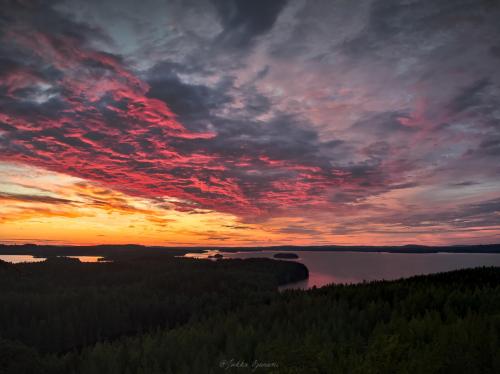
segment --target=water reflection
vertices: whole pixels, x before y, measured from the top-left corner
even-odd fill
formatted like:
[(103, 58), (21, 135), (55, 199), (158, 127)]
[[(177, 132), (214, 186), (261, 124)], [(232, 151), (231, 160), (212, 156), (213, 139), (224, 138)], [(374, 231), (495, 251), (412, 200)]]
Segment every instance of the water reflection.
[(221, 255), (226, 258), (226, 254), (221, 252), (218, 250), (206, 250), (200, 253), (188, 253), (184, 255), (178, 257), (183, 257), (199, 259), (218, 259), (214, 256)]
[[(0, 260), (12, 263), (26, 263), (41, 262), (47, 259), (44, 257), (35, 257), (31, 255), (0, 255)], [(111, 262), (100, 256), (57, 256), (60, 257), (65, 257), (70, 258), (77, 259), (81, 262), (89, 263), (106, 262)]]
[(17, 263), (36, 262), (40, 262), (45, 261), (45, 258), (38, 258), (31, 255), (0, 255), (0, 260), (1, 260), (12, 263)]
[[(307, 280), (284, 286), (281, 289), (294, 288), (310, 288), (314, 286), (319, 287), (333, 283), (345, 283), (349, 284), (375, 280), (389, 280), (413, 276), (481, 266), (500, 266), (500, 254), (445, 253), (418, 254), (378, 253), (343, 252), (305, 251), (291, 251), (299, 255), (299, 259), (287, 260), (300, 262), (308, 267), (310, 274)], [(273, 255), (281, 252), (277, 251), (243, 252), (228, 253), (213, 250), (202, 253), (188, 254), (185, 257), (202, 258), (208, 258), (218, 253), (222, 254), (224, 258), (251, 258), (260, 257), (273, 258)]]
[(106, 260), (101, 256), (63, 256), (65, 257), (77, 259), (81, 260), (79, 261), (82, 262), (89, 263), (104, 262), (111, 262)]

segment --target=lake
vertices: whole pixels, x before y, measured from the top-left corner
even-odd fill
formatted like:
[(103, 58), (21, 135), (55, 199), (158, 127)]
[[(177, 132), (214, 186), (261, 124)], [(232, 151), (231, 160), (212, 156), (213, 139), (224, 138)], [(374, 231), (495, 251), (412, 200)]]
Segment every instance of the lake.
[[(375, 280), (391, 280), (416, 275), (420, 275), (481, 266), (500, 266), (500, 254), (445, 253), (416, 254), (354, 252), (298, 251), (289, 252), (298, 254), (299, 258), (285, 261), (297, 261), (303, 263), (309, 270), (309, 279), (284, 286), (280, 289), (289, 289), (293, 288), (306, 289), (314, 286), (319, 287), (333, 283), (345, 283), (349, 284)], [(200, 253), (188, 253), (183, 257), (206, 259), (217, 254), (222, 254), (226, 259), (237, 258), (253, 258), (257, 257), (272, 258), (275, 253), (286, 253), (282, 251), (261, 251), (228, 253), (211, 250)], [(0, 260), (13, 263), (32, 262), (41, 262), (46, 258), (39, 258), (29, 255), (0, 255)], [(73, 258), (77, 258), (82, 262), (99, 262), (100, 256), (67, 256)]]
[(78, 259), (81, 261), (79, 262), (88, 262), (92, 263), (101, 262), (111, 262), (109, 261), (105, 261), (102, 256), (66, 256), (66, 257)]
[[(483, 266), (500, 266), (500, 254), (443, 253), (417, 254), (401, 253), (337, 252), (315, 251), (289, 251), (298, 255), (300, 259), (288, 260), (302, 262), (309, 270), (309, 279), (284, 286), (280, 289), (306, 289), (314, 286), (319, 287), (333, 283), (344, 283), (349, 284), (375, 280), (391, 280), (405, 277)], [(214, 250), (201, 253), (188, 253), (184, 257), (205, 258), (220, 253), (226, 258), (253, 258), (257, 257), (272, 258), (275, 253), (286, 253), (283, 251), (240, 252), (227, 253)]]
[(45, 258), (38, 258), (31, 255), (0, 255), (0, 260), (1, 260), (12, 263), (36, 262), (46, 261), (45, 260)]
[[(40, 257), (35, 257), (31, 255), (0, 255), (0, 260), (12, 263), (38, 262), (46, 261), (46, 258)], [(107, 261), (98, 261), (103, 256), (65, 256), (63, 257), (76, 258), (83, 262), (109, 262)]]

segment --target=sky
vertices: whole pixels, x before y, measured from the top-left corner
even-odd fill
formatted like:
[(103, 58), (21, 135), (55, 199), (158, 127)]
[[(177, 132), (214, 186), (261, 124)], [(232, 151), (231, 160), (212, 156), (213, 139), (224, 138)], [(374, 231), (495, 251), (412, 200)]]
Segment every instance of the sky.
[(412, 244), (438, 245), (500, 243), (500, 0), (251, 0), (3, 0), (0, 16), (0, 242), (68, 244), (133, 243), (156, 245), (197, 245), (242, 246), (292, 244), (387, 245)]

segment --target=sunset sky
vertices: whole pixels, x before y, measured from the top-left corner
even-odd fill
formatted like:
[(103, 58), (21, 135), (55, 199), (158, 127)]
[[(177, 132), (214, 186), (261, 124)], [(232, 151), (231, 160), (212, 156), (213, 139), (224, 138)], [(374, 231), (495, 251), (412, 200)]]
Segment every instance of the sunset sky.
[(314, 1), (254, 0), (250, 1), (212, 0), (3, 0), (0, 15), (0, 243), (132, 243), (169, 245), (386, 244), (464, 244), (500, 242), (500, 1), (491, 0), (338, 0)]

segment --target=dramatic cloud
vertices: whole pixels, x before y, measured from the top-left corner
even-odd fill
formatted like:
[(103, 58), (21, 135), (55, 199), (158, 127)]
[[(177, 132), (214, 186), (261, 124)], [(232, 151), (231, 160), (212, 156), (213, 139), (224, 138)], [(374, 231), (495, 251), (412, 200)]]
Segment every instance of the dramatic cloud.
[[(450, 232), (469, 228), (476, 231), (474, 241), (500, 233), (498, 206), (500, 178), (500, 53), (500, 5), (497, 1), (447, 0), (434, 2), (414, 0), (319, 1), (165, 0), (124, 1), (72, 0), (34, 1), (8, 0), (0, 16), (0, 161), (15, 165), (28, 165), (79, 179), (71, 189), (100, 188), (103, 193), (75, 192), (71, 199), (62, 196), (0, 189), (0, 200), (12, 204), (36, 204), (39, 211), (79, 212), (84, 207), (149, 216), (150, 223), (167, 224), (171, 218), (157, 211), (164, 209), (192, 215), (228, 214), (242, 223), (227, 223), (205, 237), (210, 241), (233, 242), (252, 239), (252, 231), (267, 223), (269, 232), (323, 242), (371, 231), (381, 243), (399, 233), (439, 234), (439, 227)], [(134, 205), (128, 199), (148, 200), (154, 208)], [(439, 240), (422, 235), (421, 242), (454, 240), (452, 236)], [(246, 236), (228, 235), (227, 230)]]
[(287, 1), (285, 0), (278, 0), (270, 2), (265, 0), (257, 0), (250, 3), (246, 1), (242, 1), (212, 0), (215, 6), (223, 28), (223, 30), (217, 37), (217, 41), (230, 47), (237, 48), (245, 47), (255, 38), (269, 31), (274, 24), (278, 15)]
[(58, 198), (42, 195), (30, 195), (11, 193), (0, 193), (0, 201), (4, 201), (27, 202), (34, 202), (52, 204), (70, 204), (73, 202), (70, 200)]

